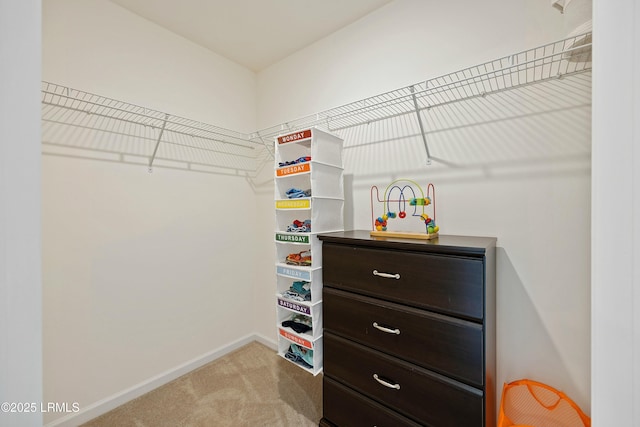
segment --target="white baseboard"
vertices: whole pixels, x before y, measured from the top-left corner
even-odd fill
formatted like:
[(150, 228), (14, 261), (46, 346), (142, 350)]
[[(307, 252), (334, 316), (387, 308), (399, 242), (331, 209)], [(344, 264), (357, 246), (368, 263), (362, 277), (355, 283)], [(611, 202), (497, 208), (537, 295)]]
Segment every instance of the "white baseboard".
[(277, 343), (270, 339), (260, 334), (252, 334), (239, 339), (221, 348), (212, 351), (158, 375), (127, 389), (82, 408), (76, 413), (70, 414), (46, 424), (44, 427), (76, 427), (101, 415), (125, 403), (153, 390), (227, 354), (253, 341), (258, 341), (266, 346), (277, 350)]
[(278, 346), (277, 342), (272, 339), (268, 338), (261, 334), (254, 334), (253, 337), (254, 340), (274, 350), (274, 351), (278, 351)]

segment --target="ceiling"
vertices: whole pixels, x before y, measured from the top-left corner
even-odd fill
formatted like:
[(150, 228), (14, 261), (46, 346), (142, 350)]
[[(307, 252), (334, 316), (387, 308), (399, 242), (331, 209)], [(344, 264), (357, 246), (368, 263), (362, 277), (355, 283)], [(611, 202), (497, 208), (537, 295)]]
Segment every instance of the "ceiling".
[(235, 62), (257, 72), (361, 18), (367, 14), (394, 0), (179, 0), (109, 0), (138, 15)]

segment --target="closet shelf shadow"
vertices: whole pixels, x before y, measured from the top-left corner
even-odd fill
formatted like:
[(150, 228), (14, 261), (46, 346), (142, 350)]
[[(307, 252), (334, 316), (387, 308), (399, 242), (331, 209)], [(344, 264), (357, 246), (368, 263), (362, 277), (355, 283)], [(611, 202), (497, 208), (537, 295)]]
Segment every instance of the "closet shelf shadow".
[[(533, 48), (398, 89), (246, 134), (227, 129), (47, 82), (42, 82), (43, 152), (47, 154), (89, 158), (154, 166), (238, 175), (253, 178), (273, 159), (273, 141), (277, 135), (311, 127), (316, 127), (342, 136), (346, 130), (390, 120), (398, 123), (395, 127), (399, 133), (415, 132), (424, 146), (426, 161), (430, 162), (427, 113), (435, 108), (482, 98), (513, 89), (555, 81), (584, 73), (590, 74), (592, 66), (592, 33), (590, 32)], [(550, 91), (557, 86), (550, 82)], [(580, 85), (590, 84), (590, 78)], [(345, 140), (345, 148), (349, 148), (349, 142)]]

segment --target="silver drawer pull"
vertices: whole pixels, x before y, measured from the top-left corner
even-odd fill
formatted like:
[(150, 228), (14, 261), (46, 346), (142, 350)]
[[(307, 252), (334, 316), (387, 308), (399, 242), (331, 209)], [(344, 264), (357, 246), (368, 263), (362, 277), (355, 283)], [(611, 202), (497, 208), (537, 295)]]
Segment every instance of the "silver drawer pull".
[(394, 274), (379, 272), (377, 270), (373, 270), (373, 275), (383, 277), (383, 278), (400, 279), (400, 274)]
[(381, 326), (375, 322), (373, 322), (373, 327), (377, 329), (386, 333), (399, 335), (400, 334), (400, 330), (396, 328), (397, 329), (391, 329)]
[(379, 378), (377, 374), (373, 374), (373, 377), (377, 382), (386, 387), (398, 390), (400, 389), (400, 385), (396, 383), (397, 384), (392, 384), (385, 381)]

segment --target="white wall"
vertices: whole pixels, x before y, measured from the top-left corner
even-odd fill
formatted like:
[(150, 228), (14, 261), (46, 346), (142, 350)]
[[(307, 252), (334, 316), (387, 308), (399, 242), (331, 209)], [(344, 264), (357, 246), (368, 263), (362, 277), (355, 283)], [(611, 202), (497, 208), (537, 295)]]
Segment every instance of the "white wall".
[[(633, 271), (628, 269), (622, 272), (609, 265), (598, 254), (610, 251), (609, 245), (603, 245), (599, 252), (594, 250), (594, 275), (593, 279), (594, 297), (607, 298), (601, 301), (594, 299), (593, 334), (593, 372), (592, 408), (594, 425), (611, 424), (634, 425), (634, 405), (620, 402), (621, 397), (630, 398), (640, 382), (637, 373), (631, 374), (639, 364), (628, 358), (621, 360), (620, 356), (630, 354), (620, 348), (622, 342), (637, 346), (638, 340), (633, 331), (640, 328), (640, 323), (629, 305), (621, 305), (625, 300), (618, 293), (637, 287)], [(0, 25), (3, 32), (0, 40), (10, 42), (12, 46), (19, 46), (19, 51), (13, 50), (12, 67), (2, 68), (2, 82), (12, 84), (2, 89), (4, 95), (0, 107), (3, 118), (13, 117), (13, 127), (1, 126), (6, 130), (11, 129), (36, 133), (40, 121), (35, 110), (15, 108), (23, 102), (36, 104), (35, 95), (31, 102), (24, 97), (21, 88), (14, 85), (15, 80), (6, 79), (7, 73), (14, 77), (21, 76), (36, 88), (41, 77), (32, 76), (30, 72), (37, 72), (38, 43), (18, 44), (18, 40), (26, 41), (29, 35), (38, 37), (39, 2), (10, 2), (2, 0), (0, 17), (9, 18)], [(16, 352), (10, 360), (2, 359), (2, 400), (14, 400), (17, 390), (28, 390), (28, 400), (39, 399), (41, 384), (38, 370), (39, 346), (36, 338), (28, 347), (12, 346), (26, 336), (37, 337), (39, 297), (33, 294), (11, 305), (16, 310), (5, 310), (0, 334), (3, 342), (9, 342)], [(613, 61), (603, 61), (596, 65), (600, 70), (594, 81), (594, 101), (597, 107), (594, 111), (594, 120), (603, 130), (594, 132), (594, 147), (602, 147), (602, 153), (614, 156), (611, 161), (603, 166), (600, 155), (594, 158), (594, 221), (603, 216), (615, 223), (619, 208), (603, 203), (595, 204), (600, 198), (599, 194), (619, 195), (608, 190), (625, 181), (616, 180), (624, 155), (617, 150), (607, 150), (613, 140), (608, 135), (620, 125), (620, 121), (610, 122), (605, 112), (610, 109), (612, 116), (625, 111), (616, 99), (600, 100), (600, 96), (609, 93), (614, 94), (628, 83), (618, 78), (620, 58), (616, 57)], [(30, 229), (38, 228), (33, 217), (39, 211), (29, 206), (12, 205), (17, 196), (31, 195), (35, 200), (38, 196), (36, 175), (26, 178), (23, 173), (27, 169), (37, 175), (32, 166), (40, 162), (40, 156), (34, 151), (18, 156), (12, 154), (24, 149), (31, 150), (27, 145), (3, 143), (0, 147), (12, 153), (5, 156), (5, 150), (0, 159), (12, 159), (10, 163), (1, 162), (3, 177), (0, 196), (4, 205), (7, 196), (13, 197), (7, 206), (14, 206), (19, 215), (9, 217), (0, 214), (1, 230)], [(619, 18), (623, 15), (633, 20), (634, 4), (629, 0), (622, 9), (619, 4), (595, 0), (594, 19), (597, 30), (595, 44), (601, 49), (596, 58), (615, 46), (633, 32), (634, 25), (619, 26)], [(2, 268), (14, 265), (31, 265), (26, 273), (35, 289), (39, 280), (31, 275), (38, 274), (36, 243), (22, 252), (24, 239), (7, 240), (4, 247), (12, 250), (3, 253)], [(27, 289), (20, 283), (1, 281), (2, 292)], [(33, 418), (23, 418), (25, 425), (39, 425), (40, 414), (32, 414)], [(615, 367), (627, 368), (621, 375), (611, 375), (610, 370)], [(601, 345), (599, 340), (610, 336), (614, 339), (612, 345)], [(614, 234), (614, 238), (635, 239), (631, 234)], [(626, 116), (625, 126), (634, 126), (634, 117)], [(617, 270), (622, 280), (611, 280), (610, 274)], [(620, 318), (621, 323), (612, 328), (607, 321)], [(352, 100), (347, 92), (342, 101), (330, 102), (331, 105)], [(5, 185), (11, 178), (13, 192), (9, 195)], [(29, 369), (15, 369), (14, 363), (24, 363)], [(630, 197), (637, 202), (638, 193), (631, 190)], [(369, 90), (365, 89), (358, 96), (370, 95)], [(297, 114), (304, 114), (315, 109), (310, 107)], [(265, 119), (264, 126), (278, 121)], [(616, 245), (610, 253), (620, 253)], [(265, 196), (266, 202), (272, 209), (271, 200)], [(618, 34), (618, 30), (626, 33), (621, 38)], [(611, 333), (619, 330), (623, 335)], [(614, 127), (603, 128), (608, 123)], [(4, 50), (8, 44), (0, 44)], [(28, 61), (23, 67), (21, 60)], [(14, 329), (11, 325), (21, 325)], [(390, 83), (388, 89), (395, 87)], [(632, 383), (625, 381), (632, 378)]]
[[(30, 401), (37, 405), (35, 411), (5, 412), (5, 407), (0, 413), (0, 426), (31, 427), (43, 425), (40, 404), (42, 397), (42, 302), (40, 200), (40, 106), (39, 97), (41, 32), (40, 27), (41, 2), (0, 0), (0, 57), (2, 61), (0, 68), (0, 107), (0, 402), (19, 404)], [(22, 408), (8, 407), (14, 411)]]
[[(253, 272), (247, 266), (256, 256), (252, 242), (253, 190), (244, 178), (159, 168), (149, 175), (145, 166), (45, 155), (42, 161), (42, 187), (44, 306), (44, 400), (56, 402), (78, 402), (82, 412), (72, 423), (90, 418), (214, 356), (255, 332), (252, 306)], [(166, 31), (107, 1), (93, 0), (60, 0), (43, 2), (43, 80), (240, 131), (255, 130), (255, 74)], [(45, 413), (45, 423), (63, 419), (63, 414)]]
[[(640, 394), (640, 247), (640, 173), (640, 122), (638, 113), (640, 109), (640, 32), (638, 28), (640, 9), (637, 2), (631, 0), (612, 4), (606, 1), (596, 0), (594, 4), (594, 85), (593, 158), (592, 309), (592, 425), (640, 425), (640, 408), (638, 401)], [(599, 224), (611, 224), (606, 233), (597, 232)]]
[[(438, 221), (444, 234), (492, 235), (498, 238), (498, 396), (502, 383), (526, 377), (551, 384), (569, 394), (587, 413), (590, 409), (590, 124), (591, 117), (590, 88), (579, 84), (577, 92), (561, 84), (552, 90), (532, 87), (492, 96), (462, 105), (444, 107), (427, 115), (428, 129), (438, 128), (439, 132), (430, 135), (432, 154), (444, 160), (424, 168), (424, 150), (415, 138), (388, 143), (364, 144), (416, 125), (400, 120), (346, 133), (345, 170), (349, 190), (345, 222), (348, 228), (370, 228), (370, 186), (385, 186), (396, 178), (412, 178), (423, 184), (434, 182), (437, 192)], [(438, 2), (417, 0), (398, 0), (273, 66), (259, 74), (259, 124), (264, 127), (451, 72), (562, 38), (565, 30), (562, 16), (545, 1)]]
[(43, 4), (43, 80), (90, 92), (153, 109), (239, 131), (253, 131), (256, 114), (255, 105), (256, 75), (247, 69), (184, 39), (108, 1), (46, 0)]

